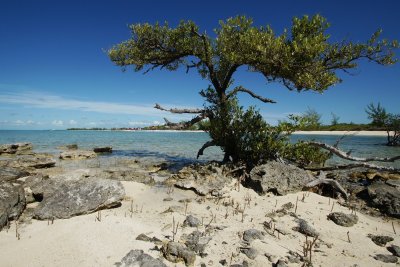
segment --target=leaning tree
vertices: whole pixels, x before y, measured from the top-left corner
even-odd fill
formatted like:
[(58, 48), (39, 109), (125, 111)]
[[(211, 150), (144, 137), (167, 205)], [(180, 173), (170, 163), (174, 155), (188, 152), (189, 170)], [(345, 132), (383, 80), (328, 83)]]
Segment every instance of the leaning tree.
[[(200, 91), (207, 103), (203, 109), (166, 109), (157, 104), (155, 108), (175, 113), (187, 113), (198, 114), (192, 120), (182, 124), (188, 126), (207, 118), (211, 121), (210, 134), (212, 141), (206, 143), (200, 151), (199, 156), (207, 146), (218, 145), (225, 151), (225, 160), (239, 161), (246, 157), (247, 153), (241, 154), (242, 150), (252, 151), (256, 150), (263, 151), (277, 144), (268, 141), (266, 147), (255, 145), (248, 145), (247, 139), (262, 139), (271, 137), (278, 138), (276, 132), (261, 129), (269, 129), (257, 111), (252, 110), (244, 112), (238, 105), (236, 97), (238, 93), (245, 93), (265, 103), (275, 103), (275, 100), (259, 95), (253, 91), (240, 85), (234, 87), (233, 76), (240, 67), (245, 66), (249, 71), (259, 73), (265, 77), (268, 83), (275, 82), (281, 83), (290, 90), (299, 92), (309, 90), (320, 92), (341, 81), (336, 72), (341, 71), (347, 72), (357, 67), (358, 60), (363, 59), (383, 65), (389, 65), (396, 62), (393, 50), (399, 47), (397, 41), (390, 42), (384, 39), (380, 39), (381, 31), (376, 32), (364, 43), (356, 43), (348, 41), (329, 42), (329, 35), (325, 33), (329, 26), (325, 18), (319, 15), (311, 17), (294, 18), (291, 28), (278, 35), (268, 26), (254, 26), (252, 20), (244, 16), (239, 16), (221, 21), (219, 28), (215, 29), (215, 38), (200, 31), (198, 26), (192, 21), (181, 21), (177, 27), (171, 27), (167, 24), (135, 24), (130, 26), (132, 37), (110, 49), (107, 54), (115, 64), (124, 68), (132, 64), (135, 71), (142, 71), (146, 73), (157, 68), (173, 71), (181, 67), (185, 68), (187, 72), (191, 69), (197, 70), (201, 77), (208, 80), (210, 84), (208, 88)], [(273, 153), (256, 155), (269, 158), (274, 157)], [(243, 119), (248, 122), (244, 126), (239, 122)], [(259, 132), (266, 132), (266, 135), (259, 135)]]

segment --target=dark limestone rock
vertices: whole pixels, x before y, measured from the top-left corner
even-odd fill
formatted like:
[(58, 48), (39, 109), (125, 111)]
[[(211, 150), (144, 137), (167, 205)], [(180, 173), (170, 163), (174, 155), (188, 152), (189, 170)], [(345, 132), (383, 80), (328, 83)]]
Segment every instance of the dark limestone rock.
[(10, 183), (7, 182), (0, 184), (0, 231), (6, 224), (7, 226), (8, 221), (13, 219), (18, 218), (25, 208), (26, 204), (25, 198), (25, 194), (22, 186), (18, 185), (14, 185)]
[(253, 168), (248, 179), (245, 180), (245, 185), (253, 189), (260, 194), (264, 194), (268, 192), (272, 192), (278, 195), (283, 195), (296, 192), (301, 191), (305, 184), (315, 179), (304, 170), (297, 167), (293, 165), (281, 163), (275, 161), (271, 161), (265, 164), (257, 166)]
[(388, 215), (393, 217), (400, 218), (400, 190), (398, 187), (394, 187), (384, 183), (378, 182), (369, 186), (367, 191), (368, 193), (369, 200), (372, 206), (376, 207), (382, 212)]
[(101, 209), (116, 207), (120, 205), (121, 201), (125, 195), (124, 188), (120, 182), (111, 180), (94, 178), (89, 178), (85, 179), (68, 181), (61, 179), (50, 179), (43, 182), (40, 186), (32, 188), (32, 191), (37, 194), (42, 188), (43, 199), (34, 212), (34, 218), (43, 220), (55, 218), (60, 218), (64, 219), (79, 215), (91, 213)]
[(387, 248), (389, 252), (390, 251), (394, 256), (400, 257), (400, 247), (395, 245), (392, 245)]
[(169, 242), (163, 245), (162, 251), (165, 258), (169, 261), (177, 263), (177, 262), (184, 261), (186, 266), (193, 266), (196, 259), (196, 256), (194, 252), (187, 248), (184, 244), (176, 242)]
[(262, 232), (258, 230), (254, 229), (250, 229), (245, 231), (244, 230), (243, 236), (243, 240), (249, 243), (253, 241), (253, 240), (262, 239), (264, 238), (264, 236)]
[(241, 248), (240, 251), (244, 254), (250, 259), (254, 260), (258, 255), (258, 251), (256, 249), (252, 248)]
[(397, 257), (393, 255), (378, 254), (374, 256), (374, 259), (387, 263), (396, 263), (398, 262), (398, 258)]
[(332, 220), (335, 224), (346, 227), (350, 227), (354, 225), (358, 222), (358, 216), (353, 214), (347, 214), (340, 212), (334, 212), (327, 215), (328, 219)]
[(393, 241), (394, 240), (393, 238), (389, 236), (377, 235), (373, 235), (369, 234), (368, 237), (377, 245), (383, 247), (389, 242)]
[(244, 260), (242, 264), (233, 264), (229, 266), (231, 267), (249, 267), (250, 266), (248, 262)]
[(215, 163), (210, 163), (206, 165), (193, 165), (185, 167), (176, 174), (170, 178), (166, 180), (166, 183), (173, 184), (178, 188), (192, 190), (198, 194), (203, 196), (209, 194), (215, 196), (219, 196), (222, 189), (228, 184), (232, 181), (232, 177), (225, 175), (222, 168), (219, 164)]
[(188, 215), (184, 221), (183, 224), (185, 226), (193, 227), (197, 227), (201, 225), (201, 223), (200, 219), (197, 218), (191, 215)]
[(282, 259), (280, 259), (272, 266), (277, 267), (288, 267), (287, 263)]
[(293, 229), (305, 235), (313, 237), (318, 237), (319, 235), (319, 234), (312, 226), (307, 223), (308, 222), (302, 219), (299, 219), (298, 226)]
[(132, 250), (120, 261), (122, 262), (115, 263), (116, 266), (121, 267), (168, 267), (163, 262), (158, 259), (156, 259), (149, 255), (143, 252), (143, 250)]
[(142, 233), (143, 234), (138, 235), (136, 238), (136, 240), (144, 241), (146, 242), (150, 242), (151, 240), (152, 239), (148, 236)]
[(96, 153), (112, 153), (112, 147), (108, 147), (109, 146), (105, 147), (97, 147), (92, 150)]
[(152, 242), (157, 244), (161, 244), (162, 242), (161, 240), (155, 237), (151, 237), (151, 238), (148, 236), (142, 233), (141, 235), (140, 233), (140, 235), (136, 237), (136, 241), (137, 240), (148, 242)]

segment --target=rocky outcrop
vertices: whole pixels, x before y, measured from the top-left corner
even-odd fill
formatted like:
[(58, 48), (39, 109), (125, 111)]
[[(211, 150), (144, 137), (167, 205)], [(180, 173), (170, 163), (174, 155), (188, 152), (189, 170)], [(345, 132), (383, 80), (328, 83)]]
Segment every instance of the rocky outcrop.
[(232, 177), (228, 176), (224, 173), (222, 167), (215, 163), (211, 163), (206, 165), (193, 165), (185, 167), (166, 181), (166, 183), (171, 184), (175, 184), (176, 187), (183, 189), (187, 189), (195, 191), (198, 195), (206, 195), (210, 194), (216, 196), (220, 195), (223, 188), (232, 181)]
[(28, 172), (13, 168), (4, 167), (0, 168), (0, 183), (6, 181), (13, 181), (21, 177), (28, 176), (29, 174)]
[(368, 200), (371, 205), (379, 209), (381, 212), (393, 217), (400, 218), (400, 189), (384, 183), (376, 182), (369, 186), (368, 187), (367, 191), (369, 199)]
[(79, 215), (91, 213), (97, 210), (119, 206), (125, 194), (123, 186), (120, 182), (105, 179), (91, 178), (70, 181), (61, 179), (52, 179), (46, 180), (32, 188), (33, 193), (39, 197), (41, 193), (43, 199), (34, 211), (34, 218), (45, 220), (45, 219), (60, 218), (64, 219)]
[[(37, 154), (33, 153), (29, 155), (23, 155), (9, 159), (3, 160), (0, 161), (0, 167), (4, 168), (13, 169), (16, 171), (23, 172), (28, 172), (35, 169), (50, 168), (55, 166), (56, 162), (51, 155), (47, 154)], [(1, 177), (1, 172), (0, 175)]]
[(142, 250), (132, 250), (119, 262), (115, 263), (116, 266), (121, 267), (168, 267), (163, 262), (158, 259), (156, 259), (151, 256), (147, 254)]
[(63, 160), (71, 159), (73, 160), (77, 160), (88, 159), (97, 157), (96, 153), (92, 151), (78, 150), (71, 150), (69, 151), (65, 151), (60, 154), (59, 158)]
[(303, 187), (314, 179), (308, 172), (293, 165), (281, 163), (275, 161), (271, 161), (265, 164), (257, 166), (250, 171), (250, 176), (245, 180), (245, 185), (253, 189), (260, 194), (264, 194), (268, 192), (272, 192), (278, 195), (283, 195), (296, 192), (301, 191)]
[(0, 184), (0, 230), (7, 224), (9, 220), (13, 219), (18, 218), (25, 208), (26, 204), (24, 191), (21, 185), (14, 185), (10, 183), (5, 182), (5, 183)]
[(24, 153), (28, 151), (32, 150), (32, 144), (30, 143), (16, 143), (14, 144), (6, 144), (0, 145), (0, 155), (3, 154), (19, 154)]

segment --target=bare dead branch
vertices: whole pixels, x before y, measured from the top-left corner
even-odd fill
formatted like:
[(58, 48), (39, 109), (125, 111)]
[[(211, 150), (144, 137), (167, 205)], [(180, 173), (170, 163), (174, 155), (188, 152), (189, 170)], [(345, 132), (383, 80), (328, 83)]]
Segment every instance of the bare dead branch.
[(164, 120), (167, 126), (168, 126), (175, 129), (186, 129), (198, 122), (199, 122), (207, 117), (206, 113), (203, 113), (195, 117), (189, 121), (176, 123), (170, 122), (168, 119), (164, 118)]
[(216, 143), (213, 141), (209, 141), (205, 143), (200, 149), (197, 154), (197, 159), (202, 155), (203, 155), (204, 150), (209, 147), (214, 146), (216, 146)]
[(163, 111), (167, 111), (172, 113), (183, 114), (187, 113), (188, 114), (194, 114), (203, 113), (206, 111), (203, 109), (178, 109), (176, 108), (168, 109), (161, 107), (157, 102), (154, 107), (155, 108)]
[(233, 96), (237, 94), (239, 92), (243, 92), (247, 93), (252, 96), (252, 97), (257, 99), (265, 103), (275, 103), (277, 102), (271, 99), (260, 96), (256, 94), (250, 90), (245, 88), (241, 86), (239, 86), (235, 88), (228, 94), (228, 98)]
[(331, 186), (341, 193), (345, 198), (347, 200), (349, 195), (348, 194), (344, 188), (340, 185), (340, 183), (335, 180), (326, 178), (326, 177), (325, 173), (321, 171), (320, 175), (319, 175), (318, 179), (315, 180), (305, 185), (305, 187), (309, 188), (314, 187), (321, 184), (327, 184)]
[(400, 159), (400, 155), (398, 156), (393, 157), (389, 158), (388, 157), (384, 158), (378, 157), (363, 158), (350, 156), (349, 153), (344, 152), (333, 146), (323, 143), (313, 141), (309, 141), (304, 143), (307, 144), (325, 149), (342, 158), (345, 159), (353, 161), (362, 162), (369, 162), (373, 161), (386, 162), (393, 162)]

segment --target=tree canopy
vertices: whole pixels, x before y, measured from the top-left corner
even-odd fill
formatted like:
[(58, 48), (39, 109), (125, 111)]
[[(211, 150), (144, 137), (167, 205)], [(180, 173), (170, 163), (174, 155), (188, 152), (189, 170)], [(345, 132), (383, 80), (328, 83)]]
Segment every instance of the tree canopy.
[[(246, 66), (248, 71), (260, 73), (269, 82), (280, 82), (290, 90), (301, 91), (310, 90), (321, 92), (340, 82), (337, 71), (341, 70), (346, 72), (357, 67), (359, 58), (383, 65), (395, 64), (394, 50), (399, 47), (398, 42), (380, 38), (381, 30), (376, 31), (365, 43), (356, 43), (349, 41), (329, 42), (329, 35), (325, 32), (329, 27), (327, 20), (319, 15), (309, 17), (293, 18), (291, 28), (278, 35), (268, 26), (255, 26), (250, 18), (238, 16), (220, 22), (215, 31), (216, 38), (201, 32), (198, 26), (193, 21), (182, 21), (175, 27), (170, 27), (167, 22), (163, 24), (157, 23), (153, 25), (147, 23), (130, 25), (132, 37), (108, 50), (109, 57), (115, 64), (124, 68), (132, 65), (135, 71), (147, 72), (157, 68), (173, 71), (181, 67), (187, 70), (196, 69), (203, 78), (210, 81), (210, 86), (200, 92), (208, 104), (205, 109), (199, 110), (168, 110), (177, 113), (189, 113), (200, 114), (190, 122), (195, 123), (207, 116), (210, 120), (210, 134), (214, 141), (207, 145), (220, 145), (225, 150), (226, 160), (230, 157), (239, 160), (237, 147), (232, 147), (237, 139), (238, 131), (242, 131), (240, 141), (249, 137), (245, 129), (236, 129), (234, 125), (234, 113), (245, 116), (247, 121), (260, 122), (258, 111), (238, 112), (236, 96), (238, 92), (243, 92), (265, 103), (275, 103), (275, 100), (255, 94), (252, 90), (239, 86), (233, 87), (233, 76), (240, 66)], [(155, 107), (164, 110), (160, 105)]]

